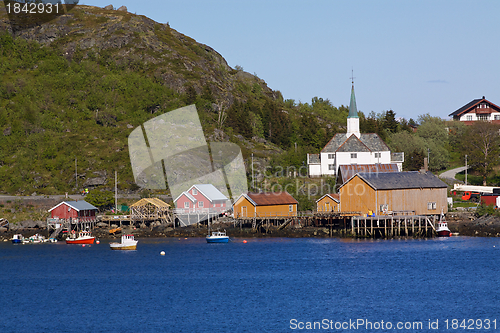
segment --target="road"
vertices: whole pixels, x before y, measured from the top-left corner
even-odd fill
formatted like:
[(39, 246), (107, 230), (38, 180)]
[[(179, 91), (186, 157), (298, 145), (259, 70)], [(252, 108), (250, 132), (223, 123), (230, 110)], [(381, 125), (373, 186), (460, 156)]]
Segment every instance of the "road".
[[(56, 200), (84, 200), (86, 196), (75, 194), (73, 195), (68, 195), (67, 197), (64, 195), (45, 195), (23, 196), (0, 195), (0, 202), (13, 201), (19, 200), (28, 201), (33, 201)], [(135, 199), (139, 200), (141, 195), (137, 194), (118, 194), (118, 199)], [(171, 200), (170, 196), (164, 195), (157, 196), (158, 197), (163, 200)]]
[(465, 170), (467, 168), (464, 166), (462, 167), (461, 167), (449, 170), (444, 172), (439, 175), (440, 178), (455, 179), (456, 174)]

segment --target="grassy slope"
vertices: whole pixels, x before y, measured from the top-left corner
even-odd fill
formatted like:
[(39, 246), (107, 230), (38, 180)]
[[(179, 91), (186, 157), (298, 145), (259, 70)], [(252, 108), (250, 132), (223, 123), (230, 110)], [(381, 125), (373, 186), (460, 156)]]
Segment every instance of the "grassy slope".
[[(281, 162), (301, 164), (306, 152), (311, 152), (325, 144), (340, 126), (331, 124), (344, 124), (347, 113), (345, 108), (336, 109), (327, 101), (320, 100), (312, 105), (297, 105), (292, 101), (283, 101), (280, 93), (270, 90), (262, 79), (244, 72), (231, 69), (220, 55), (211, 48), (177, 32), (166, 25), (160, 24), (141, 16), (86, 6), (78, 6), (69, 13), (39, 27), (16, 32), (16, 39), (9, 34), (0, 36), (0, 172), (0, 193), (29, 195), (33, 192), (51, 194), (75, 191), (75, 157), (78, 161), (79, 186), (87, 179), (98, 176), (95, 172), (107, 172), (108, 186), (112, 187), (114, 170), (118, 170), (121, 190), (136, 190), (128, 156), (127, 137), (134, 128), (164, 112), (196, 102), (205, 134), (209, 140), (217, 127), (217, 105), (223, 105), (230, 115), (222, 128), (225, 139), (239, 143), (246, 158), (253, 151), (256, 156), (266, 160), (281, 149), (289, 149), (298, 141), (300, 156), (289, 154)], [(8, 22), (2, 2), (0, 2), (0, 28), (8, 28)], [(252, 135), (267, 139), (266, 143), (251, 141)]]

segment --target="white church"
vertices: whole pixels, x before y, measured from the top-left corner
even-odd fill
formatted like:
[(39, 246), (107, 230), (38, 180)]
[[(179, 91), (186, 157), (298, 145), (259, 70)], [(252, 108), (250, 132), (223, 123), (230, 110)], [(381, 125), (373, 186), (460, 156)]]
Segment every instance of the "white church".
[(352, 87), (348, 119), (347, 120), (347, 133), (337, 133), (326, 145), (319, 154), (308, 154), (307, 159), (309, 177), (332, 176), (336, 176), (341, 165), (359, 166), (359, 172), (365, 171), (364, 169), (368, 168), (373, 169), (374, 166), (377, 170), (381, 166), (390, 164), (394, 164), (398, 171), (402, 171), (402, 165), (404, 161), (404, 153), (391, 153), (390, 149), (376, 133), (360, 133), (359, 126), (359, 119), (357, 110), (353, 83)]

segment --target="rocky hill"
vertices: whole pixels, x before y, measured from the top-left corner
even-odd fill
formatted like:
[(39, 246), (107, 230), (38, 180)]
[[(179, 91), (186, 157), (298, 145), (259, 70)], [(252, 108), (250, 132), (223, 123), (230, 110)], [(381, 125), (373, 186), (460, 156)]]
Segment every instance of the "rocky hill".
[(212, 48), (178, 32), (166, 24), (160, 24), (146, 17), (129, 13), (125, 10), (115, 10), (79, 5), (66, 13), (46, 22), (30, 22), (23, 27), (9, 20), (4, 3), (0, 2), (0, 137), (0, 193), (19, 194), (54, 194), (77, 191), (83, 186), (112, 187), (114, 183), (114, 170), (118, 171), (120, 192), (137, 191), (129, 161), (127, 139), (131, 131), (146, 121), (161, 114), (186, 105), (196, 104), (206, 138), (210, 141), (232, 141), (239, 144), (246, 159), (252, 151), (261, 165), (269, 163), (271, 156), (298, 145), (293, 154), (298, 154), (293, 163), (300, 166), (307, 150), (316, 149), (328, 141), (338, 128), (334, 123), (343, 124), (347, 113), (345, 108), (335, 109), (328, 102), (316, 98), (316, 104), (298, 106), (292, 101), (284, 101), (280, 92), (271, 90), (262, 79), (241, 70), (231, 68), (222, 56)]

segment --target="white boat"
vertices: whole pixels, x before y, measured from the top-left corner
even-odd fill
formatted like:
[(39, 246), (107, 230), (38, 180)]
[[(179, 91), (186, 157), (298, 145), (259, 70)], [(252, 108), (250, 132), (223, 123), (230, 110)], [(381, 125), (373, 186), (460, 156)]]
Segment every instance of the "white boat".
[(224, 230), (223, 232), (219, 231), (214, 231), (213, 230), (212, 235), (207, 235), (206, 238), (207, 243), (228, 243), (229, 239), (229, 236), (226, 235), (226, 231)]
[(109, 244), (112, 251), (113, 250), (136, 250), (136, 248), (138, 241), (134, 239), (134, 235), (129, 234), (127, 235), (122, 235), (121, 239), (121, 243), (113, 242)]
[(43, 236), (39, 234), (34, 234), (36, 235), (31, 236), (28, 238), (23, 238), (22, 242), (23, 244), (32, 243), (34, 244), (39, 243), (47, 242), (48, 240)]

